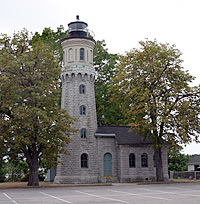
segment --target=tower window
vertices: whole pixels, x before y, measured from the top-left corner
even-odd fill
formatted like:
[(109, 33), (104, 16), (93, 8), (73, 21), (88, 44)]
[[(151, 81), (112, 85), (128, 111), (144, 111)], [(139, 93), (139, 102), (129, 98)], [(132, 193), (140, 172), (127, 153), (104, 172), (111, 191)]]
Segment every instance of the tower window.
[(155, 155), (153, 155), (153, 167), (156, 167), (155, 160)]
[(86, 115), (86, 107), (83, 105), (81, 105), (80, 108), (80, 115)]
[(84, 128), (82, 129), (81, 130), (80, 135), (81, 133), (81, 138), (86, 138), (86, 129)]
[(85, 52), (84, 48), (80, 48), (80, 60), (85, 60)]
[(135, 154), (133, 153), (132, 152), (129, 156), (129, 167), (131, 168), (136, 167), (135, 162)]
[(88, 168), (88, 155), (85, 153), (84, 152), (81, 156), (81, 168)]
[(68, 61), (71, 62), (73, 61), (73, 49), (71, 47), (68, 52)]
[(91, 49), (90, 51), (90, 57), (89, 58), (91, 64), (93, 60), (93, 54)]
[(148, 155), (145, 153), (144, 152), (141, 156), (141, 166), (144, 167), (148, 167)]
[(63, 51), (63, 63), (64, 65), (66, 60), (65, 59), (65, 51)]
[(87, 51), (87, 61), (89, 61), (89, 57), (88, 50)]
[(79, 93), (81, 94), (85, 94), (85, 85), (80, 85), (79, 88)]

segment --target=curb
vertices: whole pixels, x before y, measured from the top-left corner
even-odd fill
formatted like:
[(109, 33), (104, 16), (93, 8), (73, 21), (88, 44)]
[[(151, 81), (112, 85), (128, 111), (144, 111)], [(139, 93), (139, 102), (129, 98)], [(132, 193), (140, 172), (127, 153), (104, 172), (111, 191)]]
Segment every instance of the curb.
[(128, 183), (108, 183), (90, 184), (57, 184), (48, 185), (36, 186), (0, 186), (0, 190), (7, 189), (26, 189), (43, 188), (56, 188), (79, 187), (90, 187), (111, 186), (115, 186), (115, 184), (119, 184), (124, 185), (128, 184), (143, 185), (148, 185), (165, 184), (170, 184), (193, 183), (200, 183), (200, 180), (192, 180), (190, 181), (180, 181), (162, 182), (146, 182)]
[(10, 186), (0, 187), (0, 190), (5, 189), (25, 189), (40, 188), (56, 188), (71, 187), (90, 187), (105, 186), (112, 186), (112, 184), (110, 183), (106, 183), (108, 184), (75, 184), (63, 185), (65, 184), (59, 185), (53, 185), (55, 184), (44, 186)]

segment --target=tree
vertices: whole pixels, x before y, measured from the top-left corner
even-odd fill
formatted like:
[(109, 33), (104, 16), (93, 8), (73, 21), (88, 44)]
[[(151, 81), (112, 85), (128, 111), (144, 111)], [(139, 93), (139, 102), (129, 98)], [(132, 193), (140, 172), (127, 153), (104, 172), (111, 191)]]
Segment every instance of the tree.
[(181, 54), (179, 50), (175, 48), (175, 45), (170, 46), (169, 44), (159, 44), (156, 40), (150, 41), (148, 40), (139, 42), (141, 47), (139, 49), (135, 49), (120, 58), (118, 66), (119, 71), (114, 79), (110, 90), (113, 94), (112, 97), (112, 101), (117, 103), (121, 108), (126, 118), (132, 129), (136, 130), (140, 134), (144, 134), (144, 139), (150, 139), (152, 140), (155, 153), (155, 160), (157, 181), (164, 181), (162, 162), (162, 146), (164, 143), (173, 144), (189, 143), (193, 139), (197, 141), (200, 130), (200, 120), (199, 116), (200, 110), (200, 86), (192, 87), (190, 85), (194, 78), (186, 71), (184, 71), (181, 65), (182, 61), (180, 58)]
[(100, 41), (97, 41), (96, 44), (94, 51), (94, 66), (96, 71), (95, 90), (96, 105), (97, 113), (97, 119), (98, 125), (124, 125), (124, 118), (120, 109), (118, 105), (110, 103), (110, 98), (111, 94), (108, 90), (111, 83), (111, 79), (115, 77), (117, 72), (117, 70), (115, 66), (119, 57), (117, 54), (113, 54), (109, 53), (106, 47), (105, 48), (106, 45), (104, 40)]
[(188, 155), (182, 154), (181, 151), (183, 148), (181, 146), (175, 145), (173, 146), (171, 146), (168, 151), (168, 170), (171, 171), (187, 171), (187, 164), (189, 161), (191, 157)]
[(13, 157), (17, 154), (23, 155), (26, 159), (29, 169), (29, 175), (28, 186), (38, 186), (38, 164), (39, 158), (43, 158), (45, 161), (54, 162), (60, 152), (66, 152), (64, 145), (70, 141), (68, 137), (72, 131), (70, 125), (74, 120), (67, 114), (66, 110), (60, 110), (58, 103), (59, 92), (58, 87), (59, 81), (59, 77), (61, 70), (56, 59), (51, 49), (39, 40), (32, 40), (29, 36), (28, 30), (24, 30), (18, 33), (14, 34), (12, 38), (5, 35), (1, 35), (0, 42), (1, 47), (0, 52), (0, 139), (3, 143), (2, 148), (10, 151), (10, 156)]
[(54, 53), (55, 57), (58, 59), (59, 63), (61, 63), (63, 58), (63, 52), (60, 44), (60, 40), (66, 37), (68, 32), (69, 31), (65, 31), (63, 25), (59, 25), (61, 26), (57, 27), (57, 31), (52, 30), (49, 26), (49, 28), (44, 28), (44, 29), (41, 35), (37, 32), (34, 35), (32, 40), (34, 41), (39, 39), (43, 42), (50, 48), (51, 48)]

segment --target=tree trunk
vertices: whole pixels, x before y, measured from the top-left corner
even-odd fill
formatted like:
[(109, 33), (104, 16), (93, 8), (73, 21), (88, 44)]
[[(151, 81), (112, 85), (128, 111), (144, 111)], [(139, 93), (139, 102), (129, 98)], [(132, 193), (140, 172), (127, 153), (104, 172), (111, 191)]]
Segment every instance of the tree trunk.
[(164, 180), (163, 170), (162, 157), (162, 152), (161, 147), (157, 147), (159, 148), (155, 148), (155, 157), (156, 173), (156, 181), (159, 182), (163, 182)]
[(27, 162), (29, 166), (29, 177), (27, 186), (39, 186), (38, 173), (38, 157), (37, 153), (32, 153), (32, 157), (30, 159), (29, 158)]

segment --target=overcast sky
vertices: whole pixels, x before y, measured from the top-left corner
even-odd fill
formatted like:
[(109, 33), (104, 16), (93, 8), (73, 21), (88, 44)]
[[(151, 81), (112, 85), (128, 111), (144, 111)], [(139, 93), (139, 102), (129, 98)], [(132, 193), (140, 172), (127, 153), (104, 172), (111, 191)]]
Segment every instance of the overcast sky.
[[(50, 27), (55, 30), (62, 24), (67, 30), (68, 23), (76, 20), (76, 15), (80, 15), (80, 20), (87, 22), (89, 29), (94, 32), (96, 41), (105, 39), (109, 52), (123, 54), (135, 47), (138, 47), (138, 41), (147, 39), (152, 40), (157, 39), (157, 42), (175, 44), (183, 54), (181, 58), (184, 60), (183, 67), (191, 74), (197, 78), (192, 85), (196, 85), (200, 83), (200, 67), (199, 62), (200, 54), (199, 50), (200, 46), (200, 31), (199, 27), (200, 21), (200, 0), (97, 0), (12, 0), (0, 0), (0, 33), (6, 33), (10, 35), (15, 31), (19, 31), (25, 28), (32, 32), (37, 32), (41, 33), (45, 27)], [(188, 154), (200, 154), (200, 144), (197, 145), (193, 144), (187, 146), (183, 151)]]

